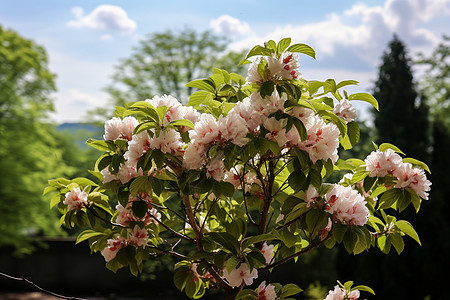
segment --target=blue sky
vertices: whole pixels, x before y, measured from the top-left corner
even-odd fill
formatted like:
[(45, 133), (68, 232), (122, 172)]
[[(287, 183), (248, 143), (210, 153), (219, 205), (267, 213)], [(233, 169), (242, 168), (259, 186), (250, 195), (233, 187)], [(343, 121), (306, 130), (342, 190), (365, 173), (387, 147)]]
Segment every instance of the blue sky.
[[(119, 58), (130, 57), (133, 48), (148, 34), (172, 29), (177, 30), (187, 26), (199, 31), (210, 30), (220, 35), (226, 35), (231, 39), (230, 50), (246, 49), (270, 39), (278, 40), (284, 37), (291, 37), (293, 41), (311, 45), (317, 51), (317, 61), (303, 55), (301, 62), (301, 72), (306, 79), (324, 80), (332, 77), (338, 80), (353, 79), (361, 81), (357, 91), (371, 91), (381, 56), (394, 32), (404, 41), (411, 56), (419, 52), (430, 53), (440, 40), (443, 34), (450, 34), (450, 0), (369, 0), (363, 1), (347, 0), (285, 1), (253, 0), (205, 1), (150, 1), (44, 0), (0, 0), (0, 24), (5, 28), (9, 28), (45, 47), (49, 56), (51, 70), (57, 74), (58, 92), (54, 94), (56, 113), (51, 116), (56, 122), (68, 122), (85, 121), (85, 112), (108, 104), (108, 95), (102, 90), (109, 82)], [(365, 111), (366, 105), (358, 106), (360, 111)]]

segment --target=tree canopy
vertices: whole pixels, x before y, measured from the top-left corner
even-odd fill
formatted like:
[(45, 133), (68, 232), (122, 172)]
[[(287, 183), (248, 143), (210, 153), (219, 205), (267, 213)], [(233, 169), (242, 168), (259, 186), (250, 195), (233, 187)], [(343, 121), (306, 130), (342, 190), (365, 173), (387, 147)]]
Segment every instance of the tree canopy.
[(121, 105), (137, 99), (143, 100), (151, 98), (156, 94), (161, 95), (165, 94), (172, 95), (185, 104), (193, 89), (183, 85), (197, 78), (208, 77), (212, 70), (213, 66), (230, 70), (235, 72), (240, 69), (235, 66), (236, 56), (243, 57), (242, 53), (238, 54), (234, 52), (224, 53), (228, 43), (224, 37), (216, 36), (208, 31), (197, 32), (188, 28), (178, 32), (169, 30), (161, 33), (156, 33), (149, 35), (134, 49), (134, 53), (129, 57), (120, 61), (112, 78), (112, 82), (107, 88), (115, 105)]

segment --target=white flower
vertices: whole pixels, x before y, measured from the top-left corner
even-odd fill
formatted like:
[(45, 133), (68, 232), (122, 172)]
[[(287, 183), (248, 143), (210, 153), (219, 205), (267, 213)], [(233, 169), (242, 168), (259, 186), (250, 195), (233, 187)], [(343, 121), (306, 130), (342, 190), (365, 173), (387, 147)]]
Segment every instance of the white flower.
[(67, 206), (68, 211), (75, 210), (80, 210), (83, 206), (88, 204), (87, 197), (88, 199), (88, 195), (85, 191), (81, 191), (79, 187), (77, 187), (66, 193), (65, 195), (65, 199), (62, 203), (68, 206), (68, 208)]
[(339, 137), (340, 133), (339, 130), (335, 124), (331, 123), (326, 124), (323, 119), (313, 114), (304, 125), (307, 130), (307, 140), (299, 143), (298, 147), (308, 153), (313, 163), (320, 159), (326, 160), (330, 159), (334, 164), (338, 158), (337, 150), (339, 146)]
[(134, 246), (138, 247), (143, 246), (144, 248), (148, 241), (148, 232), (145, 228), (141, 228), (137, 225), (135, 225), (133, 229), (134, 230), (127, 230), (129, 231), (128, 244), (134, 245)]
[(246, 81), (250, 83), (261, 83), (263, 82), (263, 78), (261, 76), (258, 71), (258, 65), (260, 64), (261, 60), (261, 58), (254, 59), (256, 60), (252, 62), (248, 70), (248, 75), (247, 73)]
[(139, 123), (134, 117), (129, 116), (122, 119), (115, 117), (105, 122), (105, 129), (104, 140), (115, 140), (119, 138), (130, 140), (132, 139), (132, 134), (134, 130)]
[(313, 185), (310, 185), (306, 191), (305, 192), (305, 202), (307, 202), (307, 207), (308, 207), (312, 204), (314, 204), (317, 198), (320, 197), (317, 191)]
[(288, 138), (286, 136), (286, 130), (284, 129), (285, 125), (285, 119), (277, 120), (273, 117), (274, 118), (269, 118), (265, 121), (263, 125), (265, 129), (269, 131), (265, 136), (268, 140), (276, 141), (280, 147), (282, 147), (288, 142)]
[(369, 177), (383, 177), (388, 174), (391, 174), (398, 168), (403, 164), (402, 159), (394, 150), (390, 149), (386, 149), (384, 152), (379, 150), (373, 151), (366, 157), (365, 162), (366, 166), (366, 170), (369, 171)]
[(146, 153), (150, 148), (151, 140), (151, 138), (147, 132), (148, 131), (143, 131), (138, 134), (133, 136), (131, 141), (129, 142), (128, 146), (128, 150), (124, 155), (125, 160), (131, 165), (136, 166), (138, 161), (140, 157)]
[(288, 80), (297, 79), (299, 75), (300, 75), (298, 71), (299, 65), (298, 61), (299, 59), (298, 54), (287, 51), (283, 53), (279, 59), (272, 57), (267, 57), (268, 66), (271, 76), (280, 79), (286, 79)]
[(240, 267), (231, 271), (229, 274), (225, 267), (224, 271), (223, 269), (223, 275), (224, 277), (232, 287), (239, 287), (244, 281), (246, 285), (250, 285), (252, 284), (254, 279), (258, 278), (258, 273), (256, 269), (252, 269), (251, 272), (247, 263), (241, 263)]
[(164, 153), (168, 153), (174, 155), (178, 155), (184, 153), (183, 146), (185, 145), (182, 140), (181, 136), (179, 132), (173, 129), (169, 128), (168, 130), (162, 130), (159, 135), (160, 136), (155, 137), (151, 140), (150, 147), (153, 149), (160, 149)]
[(334, 289), (335, 290), (330, 290), (327, 296), (324, 300), (355, 300), (359, 298), (360, 294), (359, 290), (357, 290), (349, 291), (342, 288), (338, 285), (336, 285)]
[(268, 284), (266, 287), (265, 282), (264, 280), (258, 287), (257, 291), (258, 295), (258, 300), (275, 300), (277, 295), (276, 294), (274, 285)]
[(249, 142), (249, 140), (246, 136), (248, 132), (248, 129), (245, 120), (241, 116), (234, 114), (229, 114), (225, 117), (219, 117), (218, 124), (219, 131), (221, 135), (222, 139), (230, 141), (234, 144), (239, 146), (243, 146)]
[(357, 115), (356, 110), (352, 105), (349, 100), (345, 99), (343, 99), (336, 105), (333, 112), (338, 116), (345, 120), (346, 122), (350, 122), (356, 119)]
[(107, 242), (108, 246), (104, 248), (101, 252), (101, 253), (104, 257), (106, 262), (108, 262), (115, 258), (115, 257), (120, 249), (126, 246), (126, 242), (124, 238), (120, 236), (114, 239), (108, 239)]
[(212, 159), (211, 159), (207, 166), (207, 172), (206, 174), (209, 179), (211, 177), (217, 181), (221, 181), (223, 179), (224, 175), (225, 169), (223, 161), (224, 158), (223, 153), (218, 154)]
[(335, 183), (332, 188), (327, 193), (325, 196), (326, 200), (326, 206), (325, 211), (331, 214), (333, 214), (334, 218), (345, 224), (363, 226), (368, 220), (370, 214), (368, 208), (365, 206), (366, 202), (363, 196), (349, 186), (345, 187)]
[(265, 259), (267, 265), (270, 264), (271, 260), (272, 260), (273, 256), (274, 245), (268, 245), (267, 242), (264, 242), (263, 247), (262, 245), (261, 251)]
[(398, 188), (403, 188), (408, 187), (415, 191), (422, 199), (428, 200), (428, 191), (430, 191), (431, 181), (427, 180), (426, 175), (423, 169), (417, 167), (413, 167), (410, 163), (402, 163), (392, 174), (398, 178), (398, 183), (393, 187)]
[(189, 143), (188, 146), (185, 151), (183, 159), (183, 166), (188, 169), (198, 169), (202, 167), (205, 163), (206, 161), (206, 151), (207, 149), (205, 145), (198, 143)]
[(200, 120), (195, 124), (195, 128), (190, 131), (190, 135), (191, 141), (196, 143), (206, 145), (211, 143), (215, 141), (219, 135), (219, 129), (217, 121), (214, 116), (205, 113), (200, 116)]

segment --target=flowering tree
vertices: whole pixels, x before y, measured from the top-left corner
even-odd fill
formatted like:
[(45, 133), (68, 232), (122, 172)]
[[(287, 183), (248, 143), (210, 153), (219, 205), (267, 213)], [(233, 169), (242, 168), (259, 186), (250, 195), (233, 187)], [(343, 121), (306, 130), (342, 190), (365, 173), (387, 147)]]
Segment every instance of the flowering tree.
[[(315, 57), (314, 49), (304, 44), (292, 44), (289, 37), (277, 43), (270, 41), (263, 46), (255, 46), (241, 63), (250, 63), (247, 78), (215, 68), (210, 78), (191, 81), (186, 86), (198, 89), (191, 95), (187, 106), (181, 105), (175, 97), (165, 95), (115, 108), (116, 117), (106, 122), (104, 140), (88, 140), (88, 144), (102, 152), (92, 172), (99, 180), (99, 184), (84, 178), (50, 180), (45, 193), (56, 191), (50, 203), (62, 212), (61, 223), (68, 227), (88, 225), (91, 229), (79, 233), (77, 243), (87, 240), (93, 252), (101, 252), (108, 268), (114, 271), (127, 266), (135, 276), (142, 271), (143, 261), (162, 255), (171, 255), (179, 260), (175, 267), (174, 284), (192, 298), (201, 298), (209, 287), (224, 289), (228, 299), (286, 299), (302, 290), (296, 285), (261, 282), (257, 289), (245, 288), (251, 285), (267, 271), (323, 245), (329, 248), (341, 243), (350, 254), (358, 254), (374, 246), (387, 254), (393, 246), (399, 254), (404, 248), (403, 237), (407, 235), (421, 243), (410, 222), (388, 215), (389, 209), (401, 211), (411, 204), (418, 212), (422, 199), (427, 199), (431, 183), (427, 180), (424, 170), (430, 171), (425, 164), (412, 158), (402, 158), (400, 149), (390, 144), (381, 144), (365, 159), (338, 159), (338, 146), (349, 149), (359, 141), (359, 127), (355, 121), (356, 113), (351, 104), (353, 100), (365, 101), (379, 109), (374, 97), (365, 93), (348, 94), (341, 88), (358, 83), (354, 79), (337, 83), (331, 78), (323, 82), (304, 80), (299, 72), (299, 53)], [(353, 281), (335, 286), (326, 299), (357, 299), (360, 291), (374, 292), (367, 286), (353, 286)], [(346, 173), (339, 183), (325, 183), (329, 175), (339, 171)], [(179, 249), (182, 244), (190, 246), (189, 251), (182, 253)]]

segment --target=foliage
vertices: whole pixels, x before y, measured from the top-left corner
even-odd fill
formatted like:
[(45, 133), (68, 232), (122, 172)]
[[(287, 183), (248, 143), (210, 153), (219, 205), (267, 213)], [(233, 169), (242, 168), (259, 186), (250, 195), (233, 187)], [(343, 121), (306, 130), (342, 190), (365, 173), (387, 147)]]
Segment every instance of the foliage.
[(145, 100), (150, 98), (157, 94), (161, 95), (166, 94), (173, 95), (185, 103), (192, 91), (192, 87), (185, 87), (184, 83), (189, 82), (196, 78), (207, 76), (213, 66), (229, 69), (234, 68), (233, 72), (238, 72), (243, 69), (235, 67), (236, 56), (242, 57), (242, 53), (233, 52), (225, 53), (226, 40), (207, 31), (199, 32), (187, 28), (178, 32), (169, 30), (165, 32), (152, 34), (140, 42), (139, 46), (135, 48), (132, 56), (126, 59), (121, 60), (112, 78), (114, 82), (106, 88), (113, 100), (114, 105), (123, 105), (133, 99)]
[(450, 120), (448, 117), (450, 114), (450, 57), (450, 36), (443, 35), (443, 41), (434, 50), (430, 57), (425, 57), (422, 53), (416, 64), (423, 65), (426, 67), (424, 80), (421, 84), (428, 101), (430, 108), (430, 114), (433, 120), (443, 122), (450, 129)]
[[(247, 78), (216, 68), (208, 78), (193, 80), (185, 84), (194, 90), (186, 107), (172, 96), (155, 97), (116, 108), (116, 117), (106, 122), (104, 140), (89, 139), (87, 143), (102, 153), (92, 172), (99, 180), (93, 181), (83, 178), (50, 180), (43, 194), (54, 193), (51, 202), (62, 214), (61, 223), (70, 228), (87, 225), (91, 228), (79, 234), (77, 243), (87, 241), (93, 252), (100, 252), (105, 258), (106, 266), (113, 271), (126, 267), (135, 275), (143, 271), (143, 261), (163, 255), (175, 257), (174, 285), (191, 298), (201, 298), (209, 287), (221, 288), (229, 299), (290, 299), (303, 290), (295, 284), (260, 283), (257, 289), (247, 287), (260, 275), (322, 246), (332, 248), (339, 245), (354, 256), (374, 247), (387, 254), (393, 249), (400, 254), (404, 248), (404, 237), (421, 242), (410, 222), (390, 215), (391, 210), (401, 211), (411, 205), (418, 212), (423, 199), (428, 199), (429, 184), (424, 169), (430, 172), (427, 165), (415, 159), (401, 157), (402, 151), (392, 144), (382, 143), (364, 160), (352, 158), (344, 160), (338, 158), (337, 148), (351, 149), (359, 140), (360, 132), (351, 100), (366, 101), (378, 110), (378, 100), (366, 93), (349, 94), (342, 88), (358, 83), (353, 80), (338, 82), (332, 79), (317, 81), (300, 78), (298, 67), (299, 53), (315, 58), (315, 51), (306, 44), (291, 44), (290, 37), (277, 42), (271, 41), (251, 49), (241, 64), (251, 63)], [(343, 299), (359, 295), (359, 291), (373, 292), (371, 288), (349, 282), (335, 286), (327, 298), (341, 294)], [(325, 183), (326, 176), (342, 170), (348, 173), (338, 184)], [(106, 192), (114, 192), (119, 203), (111, 205)]]
[[(18, 253), (27, 253), (31, 251), (31, 236), (45, 234), (61, 234), (57, 224), (57, 217), (55, 213), (48, 210), (48, 202), (42, 200), (41, 193), (49, 177), (60, 176), (72, 176), (74, 169), (66, 165), (66, 154), (61, 146), (63, 137), (57, 134), (52, 126), (44, 123), (46, 114), (52, 109), (52, 103), (50, 95), (55, 89), (54, 82), (54, 75), (49, 71), (47, 56), (44, 49), (30, 40), (24, 38), (12, 30), (5, 29), (0, 26), (0, 91), (0, 164), (0, 171), (2, 178), (0, 185), (0, 246), (12, 246)], [(70, 141), (72, 148), (74, 142)]]

